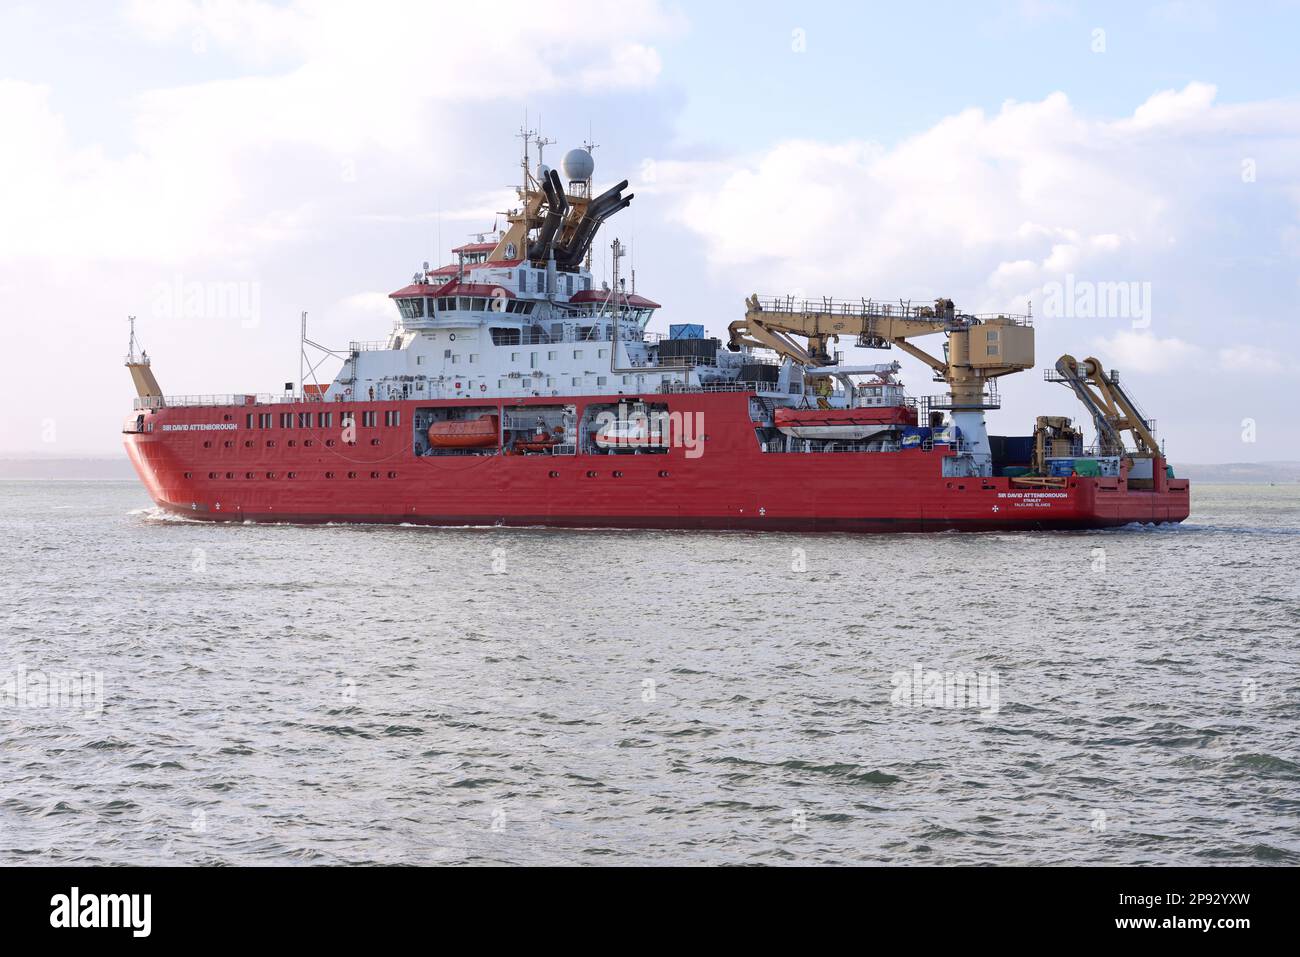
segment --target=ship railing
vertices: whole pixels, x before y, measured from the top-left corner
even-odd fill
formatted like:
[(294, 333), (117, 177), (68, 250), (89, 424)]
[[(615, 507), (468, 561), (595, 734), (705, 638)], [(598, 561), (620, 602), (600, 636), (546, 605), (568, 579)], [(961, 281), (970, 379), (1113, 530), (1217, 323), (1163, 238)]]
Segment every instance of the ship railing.
[[(796, 446), (789, 449), (783, 447), (780, 441), (768, 442), (764, 451), (770, 453), (815, 454), (835, 452), (893, 452), (905, 450), (913, 447), (887, 441), (881, 448), (868, 448), (849, 442), (829, 442), (817, 445), (815, 440), (795, 440)], [(987, 453), (977, 453), (965, 442), (946, 443), (935, 443), (927, 439), (918, 446), (922, 451), (932, 452), (938, 449), (944, 452), (952, 451), (954, 457), (961, 455), (972, 458), (980, 462), (991, 461), (991, 456)]]
[(922, 415), (928, 416), (931, 411), (973, 411), (996, 410), (1001, 408), (1000, 396), (995, 385), (995, 380), (990, 380), (986, 386), (986, 390), (979, 403), (956, 404), (950, 393), (942, 393), (919, 397), (919, 409)]
[(760, 312), (803, 315), (812, 314), (826, 314), (846, 317), (945, 320), (956, 327), (996, 319), (1006, 320), (1017, 325), (1032, 326), (1032, 315), (1006, 312), (984, 313), (956, 313), (946, 316), (936, 314), (933, 303), (915, 303), (910, 300), (884, 301), (867, 298), (805, 298), (788, 295), (784, 296), (757, 296), (748, 304), (751, 311), (755, 302)]
[(285, 401), (300, 401), (296, 398), (275, 396), (268, 394), (204, 394), (200, 395), (174, 395), (137, 397), (133, 403), (134, 409), (139, 410), (169, 407), (197, 407), (261, 405)]
[(776, 382), (766, 382), (733, 380), (729, 381), (690, 385), (674, 382), (660, 384), (656, 391), (663, 394), (700, 393), (747, 392), (785, 394)]
[(392, 340), (373, 340), (371, 341), (351, 341), (349, 344), (349, 351), (355, 353), (374, 351), (386, 351), (392, 348)]

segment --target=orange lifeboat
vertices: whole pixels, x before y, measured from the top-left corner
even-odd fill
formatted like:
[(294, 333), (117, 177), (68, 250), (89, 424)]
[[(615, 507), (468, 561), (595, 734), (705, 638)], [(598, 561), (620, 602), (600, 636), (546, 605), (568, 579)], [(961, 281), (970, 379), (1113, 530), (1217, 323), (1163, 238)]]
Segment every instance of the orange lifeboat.
[(429, 446), (437, 448), (479, 448), (497, 445), (499, 437), (499, 417), (493, 413), (473, 419), (445, 421), (432, 423), (428, 428), (427, 435)]

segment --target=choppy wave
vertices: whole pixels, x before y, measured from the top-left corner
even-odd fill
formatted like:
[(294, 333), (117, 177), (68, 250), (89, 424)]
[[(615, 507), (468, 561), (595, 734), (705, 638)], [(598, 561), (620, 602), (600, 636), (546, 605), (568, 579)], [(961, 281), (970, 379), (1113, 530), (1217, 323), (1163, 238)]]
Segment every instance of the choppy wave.
[[(0, 863), (313, 864), (489, 863), (1300, 864), (1298, 727), (1300, 579), (1294, 572), (1300, 489), (1239, 487), (1195, 492), (1193, 520), (1181, 526), (1051, 534), (836, 535), (209, 523), (149, 507), (135, 484), (12, 483), (0, 518), (2, 668), (99, 677), (102, 697), (5, 709), (6, 745), (0, 753)], [(958, 699), (955, 674), (996, 676), (996, 700)]]

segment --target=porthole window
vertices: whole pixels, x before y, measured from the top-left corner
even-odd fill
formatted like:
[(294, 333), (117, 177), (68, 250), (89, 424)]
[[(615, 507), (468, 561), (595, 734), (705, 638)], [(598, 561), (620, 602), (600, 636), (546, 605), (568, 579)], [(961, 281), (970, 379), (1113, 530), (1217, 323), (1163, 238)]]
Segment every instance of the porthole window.
[(558, 478), (561, 474), (557, 471), (553, 470), (548, 473), (550, 478)]
[(351, 471), (346, 474), (349, 479), (355, 479), (357, 476), (357, 472)]
[(332, 479), (335, 477), (334, 472), (330, 471), (325, 472), (325, 479)]
[(660, 470), (658, 473), (659, 477), (664, 478), (669, 477), (669, 472), (666, 470)]
[(373, 471), (369, 474), (372, 479), (377, 479), (380, 477), (380, 473), (377, 471)]
[(251, 480), (255, 478), (255, 473), (250, 471), (245, 474), (245, 479)]
[(623, 477), (623, 471), (615, 471), (611, 473), (614, 478), (619, 478)]
[(597, 472), (593, 470), (589, 470), (586, 474), (588, 478), (594, 478), (598, 476)]
[(397, 471), (391, 471), (387, 473), (389, 479), (393, 479), (397, 478)]

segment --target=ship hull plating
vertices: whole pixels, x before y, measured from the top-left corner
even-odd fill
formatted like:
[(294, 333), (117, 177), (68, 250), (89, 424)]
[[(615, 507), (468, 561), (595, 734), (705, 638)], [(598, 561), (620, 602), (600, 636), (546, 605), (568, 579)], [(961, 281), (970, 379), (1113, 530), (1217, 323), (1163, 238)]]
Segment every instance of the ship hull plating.
[[(1076, 529), (1182, 522), (1189, 512), (1189, 484), (1157, 472), (1150, 488), (1135, 488), (1119, 477), (1068, 477), (1060, 487), (1033, 487), (1004, 478), (944, 476), (945, 447), (879, 452), (764, 452), (750, 417), (748, 392), (647, 395), (702, 424), (700, 442), (659, 452), (510, 455), (488, 454), (416, 456), (410, 426), (415, 409), (454, 402), (283, 403), (270, 406), (277, 414), (326, 411), (356, 413), (356, 421), (397, 422), (396, 426), (356, 427), (354, 443), (340, 440), (340, 429), (246, 428), (248, 406), (161, 408), (130, 419), (124, 445), (153, 501), (168, 512), (207, 521), (303, 523), (343, 522), (453, 526), (525, 526), (845, 532), (893, 532)], [(555, 399), (485, 400), (475, 404), (499, 414), (556, 401)], [(611, 400), (611, 396), (566, 397), (578, 407)]]

